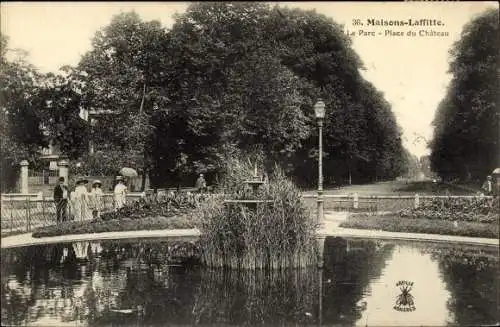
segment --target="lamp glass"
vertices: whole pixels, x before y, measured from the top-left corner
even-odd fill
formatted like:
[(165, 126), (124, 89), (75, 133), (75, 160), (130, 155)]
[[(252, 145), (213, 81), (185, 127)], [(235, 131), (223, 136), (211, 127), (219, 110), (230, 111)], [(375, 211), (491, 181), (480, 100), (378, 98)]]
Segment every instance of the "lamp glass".
[(319, 100), (314, 106), (315, 115), (317, 119), (324, 119), (325, 115), (325, 105), (323, 101), (321, 100)]

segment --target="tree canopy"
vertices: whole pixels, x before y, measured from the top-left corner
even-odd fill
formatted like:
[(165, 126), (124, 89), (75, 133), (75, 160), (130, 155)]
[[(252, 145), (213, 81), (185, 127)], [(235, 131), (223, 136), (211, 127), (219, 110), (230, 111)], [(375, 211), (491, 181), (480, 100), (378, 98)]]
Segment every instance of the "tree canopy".
[[(7, 35), (0, 34), (1, 43), (0, 64), (0, 112), (1, 166), (1, 190), (10, 189), (15, 186), (20, 161), (26, 159), (33, 159), (40, 146), (47, 145), (41, 126), (41, 116), (38, 108), (41, 102), (38, 86), (41, 76), (33, 66), (26, 61), (26, 52), (9, 48)], [(12, 60), (8, 60), (7, 52), (15, 52)]]
[[(44, 118), (36, 124), (45, 126), (46, 138), (34, 138), (55, 143), (71, 158), (84, 160), (92, 173), (110, 173), (114, 167), (129, 166), (151, 175), (154, 186), (171, 186), (185, 181), (194, 183), (195, 173), (204, 172), (210, 180), (225, 170), (229, 158), (242, 155), (258, 156), (267, 169), (278, 164), (300, 184), (312, 186), (317, 179), (318, 131), (313, 109), (314, 103), (320, 98), (327, 104), (324, 125), (325, 183), (361, 182), (394, 178), (404, 173), (408, 157), (402, 146), (401, 134), (390, 105), (384, 98), (383, 94), (361, 76), (363, 63), (351, 46), (351, 40), (333, 20), (319, 13), (260, 3), (192, 2), (185, 13), (176, 15), (174, 25), (168, 31), (157, 21), (143, 21), (134, 11), (114, 16), (109, 24), (96, 32), (90, 49), (76, 67), (66, 67), (63, 74), (45, 76), (37, 91), (41, 97), (39, 109)], [(104, 113), (86, 122), (77, 116), (81, 109)], [(87, 152), (89, 141), (96, 146), (96, 153), (90, 156)]]
[(499, 35), (498, 12), (494, 10), (489, 10), (471, 21), (463, 29), (461, 39), (456, 42), (450, 52), (451, 59), (449, 71), (452, 75), (452, 79), (448, 87), (447, 93), (439, 105), (433, 122), (434, 128), (434, 136), (431, 145), (431, 167), (443, 178), (467, 181), (477, 179), (481, 180), (500, 164), (499, 121), (500, 117), (499, 106), (499, 46), (498, 39)]
[(159, 174), (165, 176), (173, 176), (181, 170), (215, 172), (222, 169), (228, 153), (247, 152), (257, 148), (264, 154), (269, 164), (279, 163), (300, 182), (310, 184), (316, 179), (317, 141), (317, 130), (312, 108), (316, 100), (321, 96), (327, 105), (327, 116), (325, 120), (325, 174), (341, 181), (351, 171), (356, 181), (392, 178), (402, 173), (404, 155), (399, 130), (389, 104), (377, 90), (361, 77), (359, 70), (363, 68), (361, 61), (352, 48), (350, 39), (343, 33), (341, 27), (330, 19), (313, 11), (275, 7), (260, 3), (193, 3), (184, 14), (178, 16), (169, 34), (167, 53), (170, 59), (168, 87), (170, 101), (168, 114), (163, 111), (156, 121), (158, 125), (157, 141), (153, 147)]

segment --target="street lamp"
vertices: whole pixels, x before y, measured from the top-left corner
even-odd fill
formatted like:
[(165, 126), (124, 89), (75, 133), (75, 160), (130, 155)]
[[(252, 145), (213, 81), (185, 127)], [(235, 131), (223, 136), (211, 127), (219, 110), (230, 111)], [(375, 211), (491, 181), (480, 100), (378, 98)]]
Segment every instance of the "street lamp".
[(314, 106), (315, 116), (317, 120), (318, 124), (319, 132), (319, 148), (318, 171), (318, 179), (317, 202), (317, 221), (320, 227), (323, 227), (324, 218), (323, 205), (323, 183), (322, 160), (323, 147), (322, 140), (322, 134), (323, 122), (325, 115), (325, 104), (320, 98)]

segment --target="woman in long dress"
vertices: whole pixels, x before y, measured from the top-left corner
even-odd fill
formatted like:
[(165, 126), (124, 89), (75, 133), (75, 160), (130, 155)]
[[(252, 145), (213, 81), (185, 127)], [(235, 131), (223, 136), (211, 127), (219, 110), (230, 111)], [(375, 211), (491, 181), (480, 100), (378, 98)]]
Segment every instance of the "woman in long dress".
[(124, 183), (124, 181), (122, 176), (118, 176), (117, 179), (117, 184), (114, 189), (114, 194), (115, 210), (117, 210), (124, 207), (126, 202), (127, 187)]
[(101, 188), (102, 183), (98, 180), (95, 180), (92, 184), (92, 189), (90, 193), (92, 206), (92, 215), (94, 219), (99, 218), (104, 206), (103, 203), (103, 192)]
[(87, 189), (86, 185), (89, 181), (85, 179), (79, 179), (77, 181), (74, 193), (75, 215), (75, 221), (81, 221), (88, 220), (92, 219), (92, 214), (90, 208), (90, 195)]

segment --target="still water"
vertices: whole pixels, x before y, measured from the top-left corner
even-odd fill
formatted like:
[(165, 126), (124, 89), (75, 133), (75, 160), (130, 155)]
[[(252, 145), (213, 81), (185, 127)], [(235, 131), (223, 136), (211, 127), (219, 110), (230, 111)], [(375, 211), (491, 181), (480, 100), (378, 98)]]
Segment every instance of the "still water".
[(28, 247), (19, 249), (2, 250), (2, 265), (1, 320), (3, 326), (110, 326), (261, 325), (399, 326), (498, 325), (499, 302), (498, 297), (498, 249), (394, 242), (348, 240), (328, 237), (325, 246), (325, 269), (292, 270), (279, 273), (259, 272), (241, 272), (204, 269), (196, 264), (196, 248), (189, 243), (173, 244), (158, 241), (145, 243), (101, 242)]

